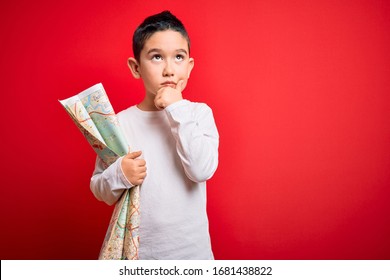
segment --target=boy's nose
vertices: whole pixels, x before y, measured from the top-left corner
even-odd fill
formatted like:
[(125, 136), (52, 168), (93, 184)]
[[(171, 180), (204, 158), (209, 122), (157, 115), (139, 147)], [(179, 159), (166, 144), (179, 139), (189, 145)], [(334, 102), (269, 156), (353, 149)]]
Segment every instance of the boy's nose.
[(173, 76), (174, 74), (173, 67), (172, 69), (171, 63), (167, 62), (166, 61), (165, 66), (163, 71), (163, 75), (164, 77)]

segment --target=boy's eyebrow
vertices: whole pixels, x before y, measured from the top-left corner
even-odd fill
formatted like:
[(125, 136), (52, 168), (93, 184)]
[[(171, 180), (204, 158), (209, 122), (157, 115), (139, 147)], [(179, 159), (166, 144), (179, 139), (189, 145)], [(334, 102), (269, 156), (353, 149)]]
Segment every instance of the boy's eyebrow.
[[(153, 48), (151, 49), (146, 53), (149, 54), (155, 52), (162, 52), (162, 49), (157, 48)], [(184, 52), (186, 54), (188, 53), (187, 50), (183, 49), (177, 49), (176, 52), (181, 53), (179, 52)]]
[(178, 49), (177, 51), (178, 53), (183, 52), (186, 54), (187, 54), (187, 50), (183, 49)]
[(157, 48), (153, 48), (151, 49), (146, 53), (149, 54), (153, 52), (159, 52), (162, 50)]

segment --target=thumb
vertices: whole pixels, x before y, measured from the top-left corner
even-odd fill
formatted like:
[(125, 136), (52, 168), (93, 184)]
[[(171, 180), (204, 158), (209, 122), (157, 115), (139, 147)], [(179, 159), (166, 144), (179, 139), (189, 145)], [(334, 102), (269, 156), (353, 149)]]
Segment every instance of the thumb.
[(134, 152), (130, 152), (128, 153), (127, 158), (134, 159), (135, 159), (141, 155), (143, 153), (140, 151), (136, 151)]
[(176, 89), (181, 92), (183, 91), (185, 87), (185, 83), (184, 80), (179, 80), (176, 86)]

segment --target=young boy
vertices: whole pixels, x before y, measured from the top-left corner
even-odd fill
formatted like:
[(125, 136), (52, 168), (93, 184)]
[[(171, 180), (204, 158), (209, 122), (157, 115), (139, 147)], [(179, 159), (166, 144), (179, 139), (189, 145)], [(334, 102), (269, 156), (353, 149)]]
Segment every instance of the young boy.
[(205, 104), (191, 102), (183, 99), (182, 94), (194, 65), (194, 59), (190, 57), (190, 40), (182, 23), (168, 11), (148, 17), (136, 30), (133, 37), (133, 46), (134, 58), (129, 58), (128, 62), (132, 75), (137, 79), (142, 79), (145, 87), (145, 96), (141, 103), (118, 113), (118, 119), (128, 141), (131, 151), (104, 170), (102, 163), (98, 157), (91, 181), (91, 189), (97, 199), (112, 205), (117, 201), (125, 189), (140, 185), (140, 234), (139, 259), (213, 259), (208, 228), (208, 220), (206, 210), (206, 181), (213, 176), (218, 164), (218, 153), (219, 137), (211, 109)]

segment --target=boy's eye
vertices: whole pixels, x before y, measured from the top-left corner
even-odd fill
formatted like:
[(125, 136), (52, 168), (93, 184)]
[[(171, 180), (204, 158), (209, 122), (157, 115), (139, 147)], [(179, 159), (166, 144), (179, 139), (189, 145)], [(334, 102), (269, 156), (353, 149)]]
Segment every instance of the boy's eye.
[(153, 55), (152, 60), (159, 61), (163, 60), (162, 59), (162, 56), (160, 55), (155, 54), (157, 55)]
[(176, 55), (176, 59), (177, 61), (181, 61), (184, 60), (184, 56), (182, 55)]

